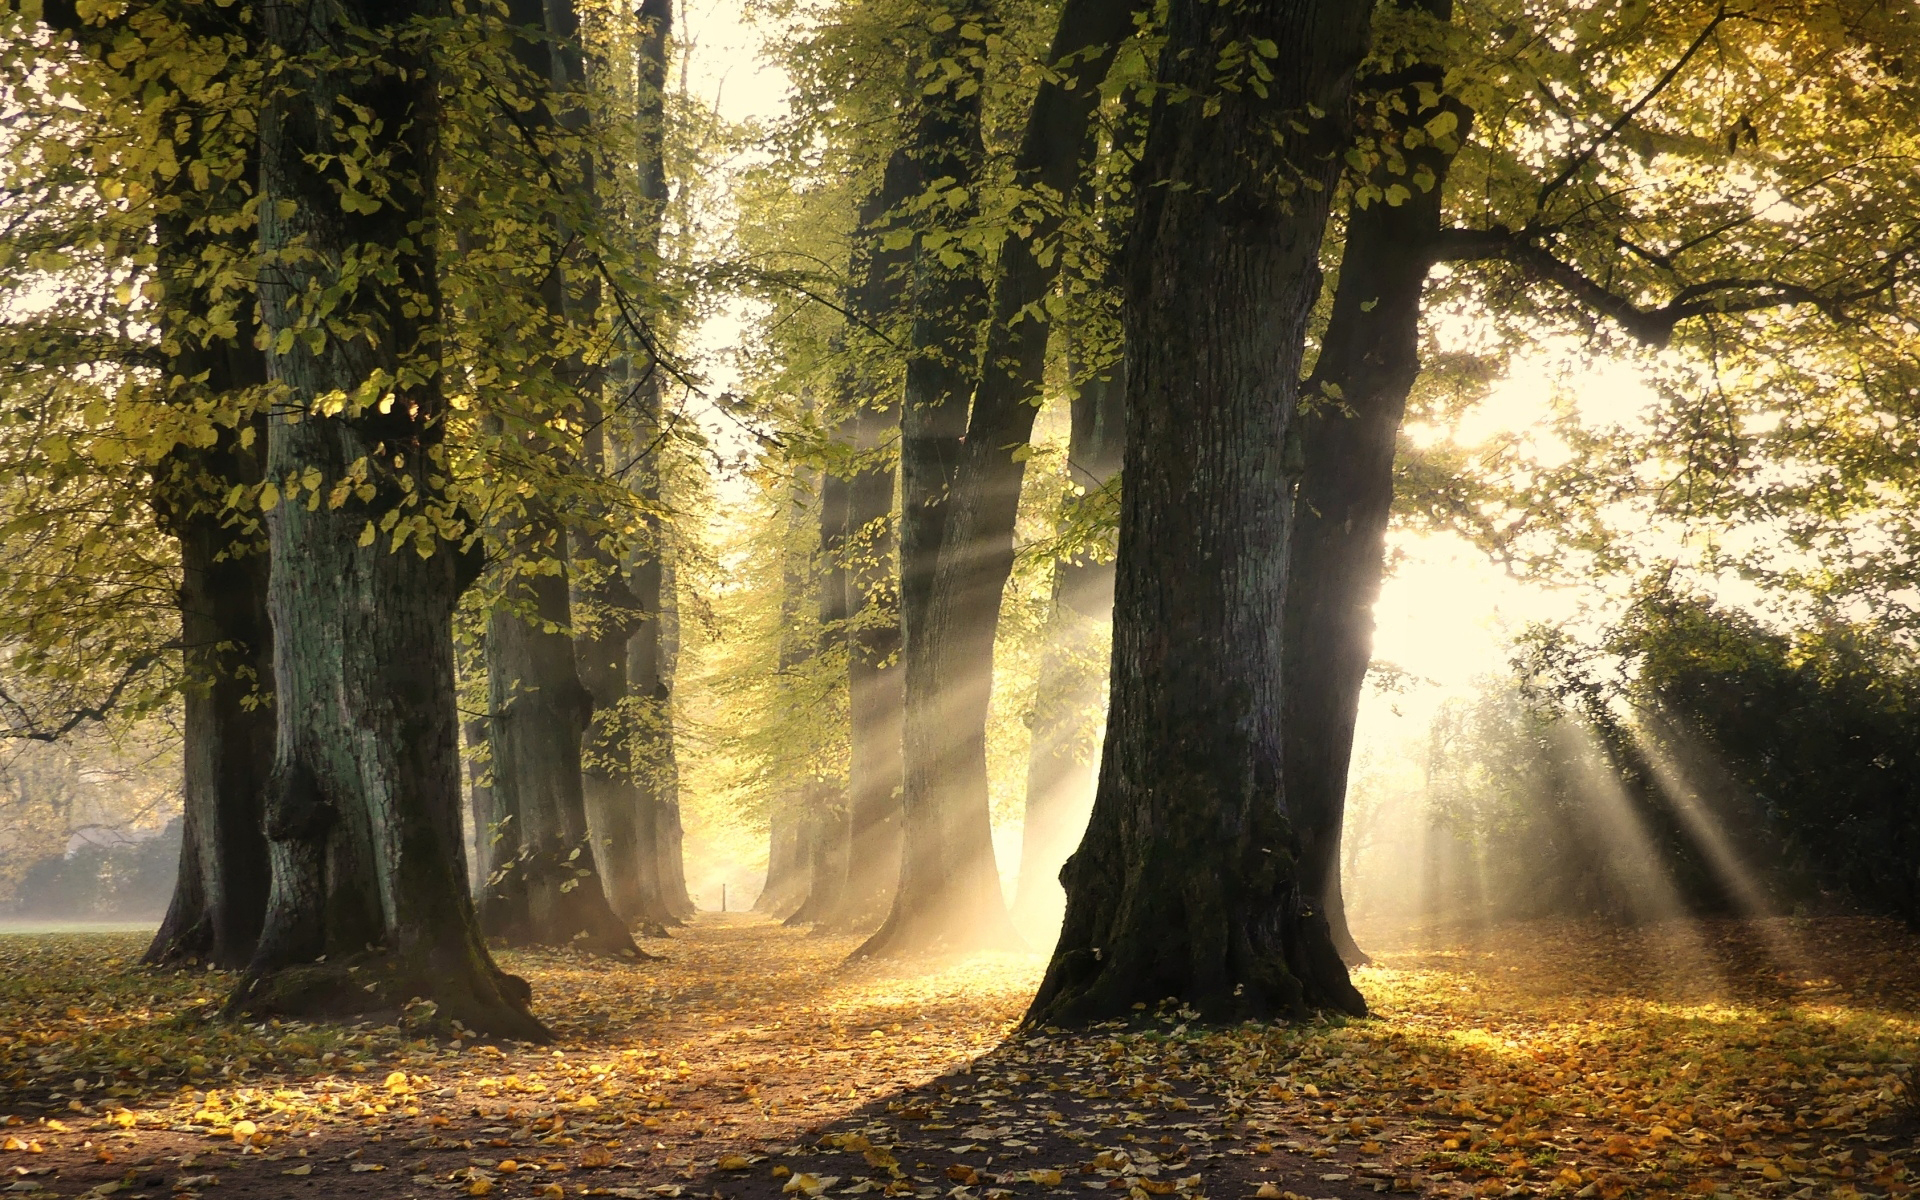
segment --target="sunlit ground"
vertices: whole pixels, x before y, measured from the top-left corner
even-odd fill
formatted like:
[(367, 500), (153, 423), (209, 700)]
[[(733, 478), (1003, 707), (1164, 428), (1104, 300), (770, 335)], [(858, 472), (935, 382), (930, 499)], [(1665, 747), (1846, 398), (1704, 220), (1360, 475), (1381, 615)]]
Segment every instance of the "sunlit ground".
[[(1358, 974), (1375, 1020), (1204, 1032), (1176, 1012), (1142, 1015), (1144, 1030), (1006, 1040), (1039, 977), (1038, 957), (978, 958), (917, 972), (839, 965), (851, 940), (808, 937), (753, 916), (707, 917), (667, 944), (668, 962), (633, 965), (561, 954), (508, 956), (561, 1038), (550, 1048), (429, 1045), (392, 1027), (231, 1026), (202, 1019), (228, 980), (130, 967), (142, 939), (121, 933), (0, 937), (0, 1111), (12, 1114), (0, 1166), (24, 1186), (72, 1196), (116, 1180), (156, 1197), (218, 1176), (219, 1195), (612, 1194), (774, 1199), (797, 1176), (826, 1196), (878, 1191), (923, 1200), (1073, 1195), (1117, 1180), (1128, 1195), (1344, 1197), (1384, 1190), (1431, 1195), (1903, 1195), (1916, 1125), (1903, 1093), (1920, 1031), (1920, 942), (1899, 928), (1864, 920), (1612, 928), (1574, 922), (1518, 923), (1465, 936), (1365, 934), (1380, 962)], [(1802, 949), (1797, 963), (1777, 963), (1767, 948), (1786, 940)]]

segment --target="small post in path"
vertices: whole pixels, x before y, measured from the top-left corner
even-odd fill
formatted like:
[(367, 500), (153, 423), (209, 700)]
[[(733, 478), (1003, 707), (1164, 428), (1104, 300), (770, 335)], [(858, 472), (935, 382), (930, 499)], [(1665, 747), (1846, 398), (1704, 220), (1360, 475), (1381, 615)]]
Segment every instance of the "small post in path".
[(721, 898), (721, 911), (723, 914), (727, 912), (727, 885), (723, 882), (721, 890), (722, 893)]

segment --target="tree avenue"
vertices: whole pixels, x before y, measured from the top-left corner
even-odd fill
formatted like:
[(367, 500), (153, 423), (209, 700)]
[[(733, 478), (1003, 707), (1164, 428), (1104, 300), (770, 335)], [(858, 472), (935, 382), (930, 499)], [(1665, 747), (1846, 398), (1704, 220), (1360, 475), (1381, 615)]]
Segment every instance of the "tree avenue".
[[(700, 82), (707, 24), (666, 4), (516, 0), (56, 3), (6, 10), (0, 191), (0, 730), (26, 750), (0, 762), (0, 902), (29, 906), (34, 879), (81, 871), (96, 824), (179, 860), (145, 965), (235, 971), (229, 1018), (384, 1022), (446, 1039), (547, 1042), (574, 999), (551, 963), (580, 961), (596, 988), (669, 978), (734, 933), (912, 969), (1031, 960), (1024, 1039), (1091, 1024), (1367, 1014), (1369, 931), (1524, 915), (1914, 914), (1910, 775), (1920, 369), (1910, 307), (1920, 253), (1920, 19), (1871, 0), (1558, 4), (1521, 0), (766, 0), (751, 13), (786, 94), (745, 119)], [(1431, 699), (1442, 686), (1381, 657), (1374, 613), (1429, 545), (1481, 553), (1518, 580), (1581, 595), (1580, 613), (1515, 629), (1388, 749), (1368, 681)], [(1544, 413), (1474, 441), (1505, 404)], [(1585, 379), (1604, 367), (1633, 377), (1628, 401)], [(129, 778), (178, 780), (137, 805)]]

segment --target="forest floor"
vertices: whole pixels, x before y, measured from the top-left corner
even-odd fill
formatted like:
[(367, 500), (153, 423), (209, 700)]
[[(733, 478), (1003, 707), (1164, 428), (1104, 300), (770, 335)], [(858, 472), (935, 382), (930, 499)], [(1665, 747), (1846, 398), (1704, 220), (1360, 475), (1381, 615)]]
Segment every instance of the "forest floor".
[(1114, 1191), (1116, 1200), (1290, 1200), (1394, 1193), (1464, 1196), (1904, 1196), (1912, 1190), (1920, 1110), (1907, 1100), (1906, 1075), (1920, 1053), (1920, 940), (1889, 924), (1860, 920), (1683, 923), (1628, 930), (1573, 923), (1530, 923), (1385, 947), (1357, 980), (1377, 1013), (1372, 1020), (1206, 1029), (1171, 1011), (1076, 1035), (1015, 1029), (1042, 963), (1020, 955), (903, 969), (842, 963), (852, 940), (810, 937), (752, 916), (705, 916), (654, 949), (666, 961), (631, 964), (562, 953), (505, 955), (560, 1038), (551, 1048), (425, 1042), (391, 1026), (228, 1025), (209, 1019), (228, 977), (133, 967), (144, 940), (130, 933), (0, 935), (0, 1191), (8, 1196), (183, 1197), (617, 1196), (643, 1200), (832, 1200), (870, 1193), (921, 1200), (1034, 1200)]

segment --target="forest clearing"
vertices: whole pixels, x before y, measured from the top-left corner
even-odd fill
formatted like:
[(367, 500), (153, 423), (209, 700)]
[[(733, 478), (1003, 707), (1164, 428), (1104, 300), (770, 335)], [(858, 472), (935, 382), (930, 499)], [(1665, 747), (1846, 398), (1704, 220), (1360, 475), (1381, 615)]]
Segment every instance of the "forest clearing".
[(206, 1020), (217, 979), (188, 972), (115, 970), (142, 943), (117, 934), (2, 939), (0, 1078), (13, 1096), (2, 1157), (11, 1194), (240, 1197), (495, 1195), (756, 1198), (791, 1196), (1039, 1197), (1114, 1192), (1237, 1200), (1263, 1196), (1848, 1196), (1909, 1194), (1920, 1118), (1908, 1092), (1920, 1015), (1916, 938), (1886, 922), (1835, 919), (1642, 927), (1540, 921), (1391, 949), (1356, 974), (1375, 1016), (1296, 1026), (1197, 1027), (1179, 1010), (1147, 1015), (1078, 1037), (1017, 1026), (1041, 966), (1035, 955), (983, 956), (926, 969), (841, 964), (850, 940), (810, 937), (759, 917), (707, 914), (671, 941), (647, 943), (664, 962), (612, 965), (573, 952), (507, 955), (533, 985), (558, 1037), (552, 1047), (447, 1042), (389, 1025), (225, 1024)]

